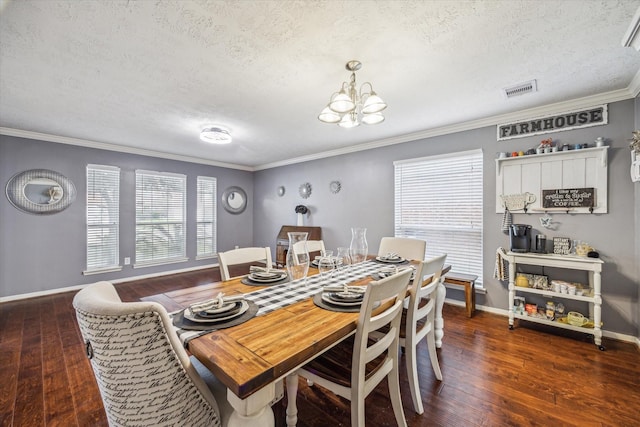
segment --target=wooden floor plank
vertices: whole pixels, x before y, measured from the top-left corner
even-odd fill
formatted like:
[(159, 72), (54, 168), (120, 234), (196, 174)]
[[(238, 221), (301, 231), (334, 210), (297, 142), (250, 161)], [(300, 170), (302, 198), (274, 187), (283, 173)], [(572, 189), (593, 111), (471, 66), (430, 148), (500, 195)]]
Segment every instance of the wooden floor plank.
[[(442, 349), (437, 351), (445, 381), (436, 381), (424, 343), (418, 348), (418, 369), (425, 413), (420, 415), (414, 413), (405, 372), (405, 356), (401, 356), (401, 394), (408, 426), (525, 426), (532, 425), (593, 426), (640, 426), (640, 362), (640, 351), (632, 344), (605, 339), (606, 352), (599, 351), (585, 334), (565, 332), (522, 321), (514, 330), (508, 330), (507, 318), (480, 311), (472, 318), (467, 318), (463, 307), (444, 305), (445, 333)], [(74, 292), (0, 304), (0, 427), (107, 426), (107, 419), (79, 331), (71, 302)], [(300, 427), (349, 426), (350, 422), (349, 402), (317, 386), (310, 387), (301, 378), (297, 397)], [(219, 280), (217, 268), (141, 280), (115, 285), (124, 301), (136, 301), (148, 295), (199, 286)], [(367, 427), (395, 425), (385, 380), (366, 400)], [(274, 407), (276, 426), (285, 426), (284, 401)]]

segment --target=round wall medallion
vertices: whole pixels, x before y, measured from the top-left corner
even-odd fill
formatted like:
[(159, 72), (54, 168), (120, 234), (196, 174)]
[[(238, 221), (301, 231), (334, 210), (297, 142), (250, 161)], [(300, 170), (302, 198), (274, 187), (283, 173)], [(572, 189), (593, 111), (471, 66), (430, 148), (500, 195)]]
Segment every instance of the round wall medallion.
[(311, 185), (309, 183), (305, 183), (299, 186), (299, 193), (302, 198), (306, 199), (311, 195), (312, 189)]
[(277, 192), (278, 196), (283, 197), (286, 191), (284, 186), (279, 186), (277, 190)]
[(341, 185), (340, 181), (334, 180), (336, 181), (332, 181), (329, 186), (330, 191), (334, 194), (337, 194), (341, 189)]

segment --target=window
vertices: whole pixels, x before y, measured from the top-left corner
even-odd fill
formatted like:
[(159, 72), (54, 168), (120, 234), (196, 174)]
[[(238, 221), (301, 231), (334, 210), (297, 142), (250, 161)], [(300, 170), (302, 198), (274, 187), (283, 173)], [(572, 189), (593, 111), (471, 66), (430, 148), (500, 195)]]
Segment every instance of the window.
[(204, 258), (213, 256), (217, 254), (216, 237), (216, 178), (199, 176), (197, 178), (197, 257)]
[(109, 271), (120, 270), (119, 261), (119, 197), (120, 169), (116, 167), (90, 164), (86, 168), (87, 176), (87, 262), (85, 274), (97, 273)]
[(446, 263), (452, 265), (452, 271), (478, 275), (477, 285), (482, 286), (483, 249), (482, 244), (483, 178), (482, 150), (475, 150), (439, 156), (434, 156), (395, 162), (395, 236), (400, 237), (412, 237), (427, 240), (426, 258), (447, 253)]
[(135, 233), (136, 241), (136, 266), (153, 265), (187, 260), (185, 248), (186, 236), (186, 175), (137, 170), (136, 175), (136, 229)]

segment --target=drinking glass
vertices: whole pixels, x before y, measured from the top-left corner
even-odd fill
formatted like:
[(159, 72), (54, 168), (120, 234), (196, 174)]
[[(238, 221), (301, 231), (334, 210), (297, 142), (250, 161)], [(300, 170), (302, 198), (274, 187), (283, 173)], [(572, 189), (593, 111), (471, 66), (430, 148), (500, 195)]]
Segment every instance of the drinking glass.
[(331, 278), (332, 272), (335, 266), (333, 256), (333, 251), (324, 250), (326, 251), (322, 251), (321, 256), (318, 261), (318, 267), (319, 273), (322, 279), (322, 281), (326, 281), (327, 279)]
[(345, 247), (338, 247), (336, 259), (337, 263), (337, 268), (339, 272), (347, 273), (349, 269), (351, 262), (350, 252), (349, 248)]

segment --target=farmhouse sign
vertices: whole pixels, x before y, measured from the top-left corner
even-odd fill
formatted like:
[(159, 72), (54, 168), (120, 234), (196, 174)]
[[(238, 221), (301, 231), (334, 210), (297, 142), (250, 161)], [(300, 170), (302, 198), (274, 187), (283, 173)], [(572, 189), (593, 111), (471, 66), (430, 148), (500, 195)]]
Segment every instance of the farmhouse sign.
[(543, 208), (567, 208), (590, 207), (595, 207), (595, 188), (578, 188), (576, 189), (564, 189), (542, 190)]
[(517, 122), (499, 125), (497, 127), (497, 141), (529, 136), (569, 130), (587, 127), (608, 124), (608, 111), (607, 104), (599, 106), (587, 109), (538, 118)]

